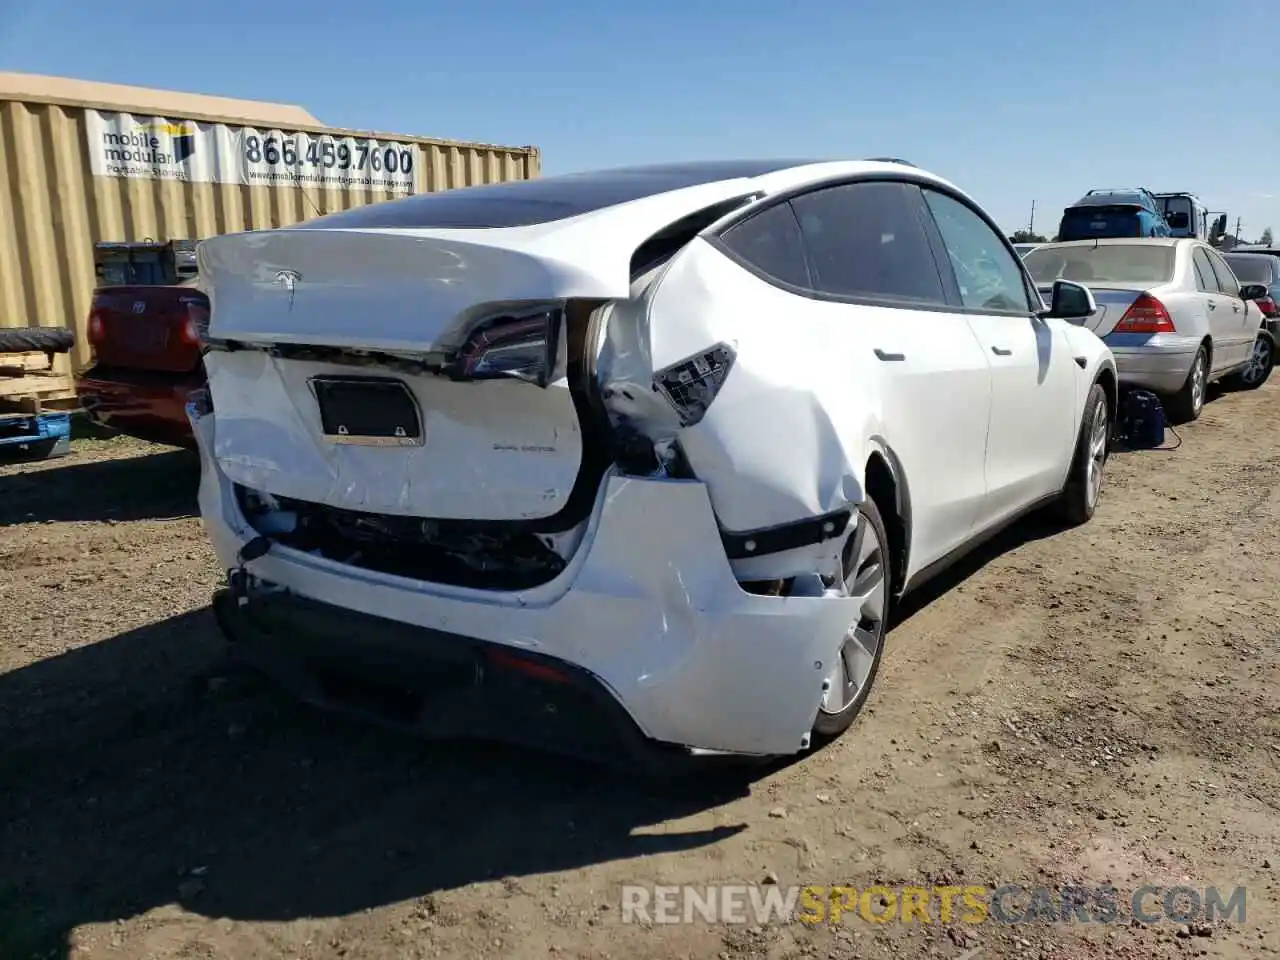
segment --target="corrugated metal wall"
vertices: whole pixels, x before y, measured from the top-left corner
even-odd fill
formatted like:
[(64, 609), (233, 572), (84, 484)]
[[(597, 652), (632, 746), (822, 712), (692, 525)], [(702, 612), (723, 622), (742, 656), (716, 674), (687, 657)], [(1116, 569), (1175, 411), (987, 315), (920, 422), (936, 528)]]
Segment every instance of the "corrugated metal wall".
[[(89, 169), (85, 108), (47, 102), (0, 100), (0, 300), (0, 326), (67, 326), (77, 331), (77, 346), (71, 359), (77, 369), (91, 360), (85, 329), (94, 280), (93, 244), (100, 241), (199, 239), (224, 233), (288, 225), (323, 214), (389, 198), (390, 194), (375, 188), (280, 185), (270, 186), (95, 177)], [(540, 156), (535, 148), (512, 148), (456, 143), (396, 135), (395, 140), (419, 144), (424, 156), (415, 171), (417, 192), (538, 176)], [(312, 128), (306, 132), (367, 136), (353, 131)], [(128, 106), (103, 104), (103, 110), (127, 110)], [(220, 120), (253, 124), (253, 117)]]

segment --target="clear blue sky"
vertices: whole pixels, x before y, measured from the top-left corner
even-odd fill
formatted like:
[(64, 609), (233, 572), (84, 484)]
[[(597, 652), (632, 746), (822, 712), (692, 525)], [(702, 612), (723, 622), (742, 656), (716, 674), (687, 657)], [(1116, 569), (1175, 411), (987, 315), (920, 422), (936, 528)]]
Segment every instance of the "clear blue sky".
[(1062, 207), (1091, 187), (1136, 185), (1198, 192), (1210, 207), (1241, 217), (1249, 240), (1270, 224), (1280, 231), (1280, 125), (1275, 109), (1280, 73), (1274, 48), (1280, 5), (1273, 0), (1239, 0), (1211, 6), (1189, 0), (974, 0), (790, 0), (660, 0), (542, 4), (517, 0), (351, 0), (106, 3), (101, 0), (0, 0), (0, 68), (298, 104), (332, 125), (542, 148), (545, 174), (642, 161), (727, 156), (905, 157), (956, 182), (989, 208), (1009, 232), (1026, 224), (1034, 198), (1037, 229), (1051, 233)]

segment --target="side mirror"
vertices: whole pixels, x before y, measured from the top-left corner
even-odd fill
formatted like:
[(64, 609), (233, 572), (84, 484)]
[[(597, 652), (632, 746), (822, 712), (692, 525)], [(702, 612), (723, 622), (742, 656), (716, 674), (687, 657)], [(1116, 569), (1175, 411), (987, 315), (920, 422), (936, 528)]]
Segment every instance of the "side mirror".
[(1212, 231), (1212, 237), (1216, 240), (1222, 239), (1225, 236), (1227, 224), (1227, 218), (1226, 214), (1222, 214), (1215, 220)]
[(1246, 283), (1241, 285), (1240, 290), (1240, 295), (1243, 300), (1250, 301), (1261, 299), (1268, 296), (1269, 290), (1265, 285), (1253, 283)]
[(1082, 319), (1093, 315), (1098, 309), (1094, 296), (1089, 288), (1078, 283), (1060, 279), (1055, 281), (1052, 288), (1050, 308), (1040, 314), (1043, 318), (1072, 319)]

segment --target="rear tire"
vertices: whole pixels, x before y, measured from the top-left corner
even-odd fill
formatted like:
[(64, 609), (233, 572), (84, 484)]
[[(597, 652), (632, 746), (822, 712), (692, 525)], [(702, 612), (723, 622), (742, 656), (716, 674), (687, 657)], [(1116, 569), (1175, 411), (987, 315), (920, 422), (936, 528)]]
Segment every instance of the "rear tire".
[(1074, 527), (1092, 520), (1100, 496), (1105, 466), (1109, 457), (1113, 415), (1110, 410), (1105, 389), (1100, 383), (1094, 383), (1086, 400), (1070, 472), (1058, 504), (1058, 511), (1064, 523)]
[(71, 330), (60, 327), (0, 328), (0, 353), (21, 353), (30, 352), (65, 353), (75, 345), (75, 335)]
[(1252, 390), (1260, 387), (1267, 382), (1273, 370), (1275, 361), (1275, 344), (1270, 334), (1266, 332), (1260, 332), (1255, 342), (1249, 363), (1245, 368), (1228, 378), (1227, 385), (1233, 390)]
[(1204, 405), (1209, 373), (1208, 351), (1203, 345), (1198, 349), (1183, 387), (1168, 400), (1167, 407), (1172, 420), (1179, 423), (1193, 422), (1200, 417)]
[(868, 498), (861, 505), (855, 519), (857, 526), (847, 545), (844, 560), (845, 585), (850, 595), (866, 597), (859, 610), (859, 620), (851, 625), (833, 665), (828, 665), (827, 680), (830, 685), (814, 723), (813, 732), (824, 739), (833, 739), (847, 730), (853, 723), (869, 696), (883, 655), (885, 636), (891, 598), (890, 579), (891, 562), (890, 543), (883, 520), (874, 501)]

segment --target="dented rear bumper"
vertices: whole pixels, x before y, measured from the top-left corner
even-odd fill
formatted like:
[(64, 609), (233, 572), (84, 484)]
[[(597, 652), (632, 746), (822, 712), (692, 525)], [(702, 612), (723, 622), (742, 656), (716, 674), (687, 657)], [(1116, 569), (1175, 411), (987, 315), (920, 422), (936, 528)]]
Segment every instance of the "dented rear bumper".
[[(423, 651), (456, 645), (460, 656), (471, 657), (473, 648), (504, 648), (564, 669), (614, 704), (645, 743), (750, 755), (787, 755), (805, 749), (823, 693), (823, 680), (849, 626), (857, 617), (856, 602), (838, 596), (770, 597), (746, 593), (733, 575), (704, 484), (695, 481), (628, 477), (609, 473), (601, 485), (582, 544), (559, 577), (522, 591), (488, 591), (436, 585), (354, 567), (279, 546), (245, 565), (251, 594), (237, 611), (263, 610), (262, 603), (320, 602), (364, 617), (338, 658), (394, 679), (409, 669), (419, 642)], [(232, 485), (212, 456), (215, 415), (193, 421), (203, 463), (200, 498), (203, 521), (224, 569), (239, 567), (239, 550), (256, 535), (239, 510)], [(307, 647), (311, 629), (301, 626), (297, 643), (276, 647), (273, 657), (291, 660), (316, 677), (299, 653), (325, 645), (319, 630), (315, 647)], [(426, 695), (413, 710), (413, 728), (431, 731), (432, 698)], [(370, 666), (361, 655), (377, 650)]]

